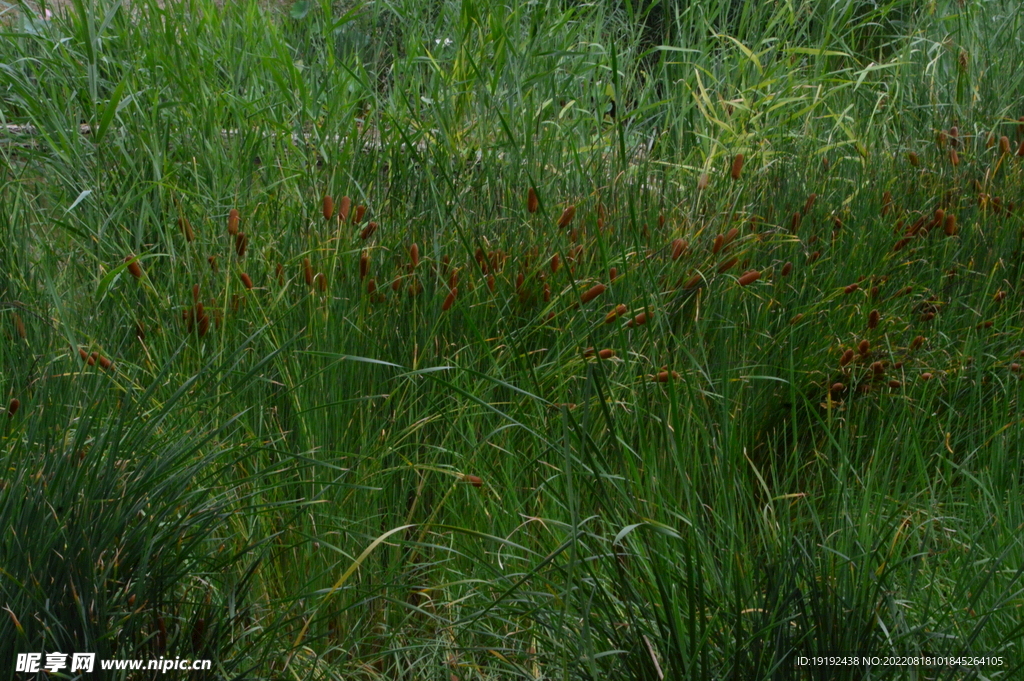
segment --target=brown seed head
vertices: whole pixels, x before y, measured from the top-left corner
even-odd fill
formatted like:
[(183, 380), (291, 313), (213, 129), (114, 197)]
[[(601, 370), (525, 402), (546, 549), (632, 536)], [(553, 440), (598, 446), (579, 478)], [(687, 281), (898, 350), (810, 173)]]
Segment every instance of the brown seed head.
[(560, 259), (559, 254), (555, 253), (552, 257), (550, 263), (550, 269), (552, 273), (556, 273), (560, 266)]
[(917, 350), (926, 340), (925, 337), (919, 335), (919, 336), (915, 337), (911, 343), (910, 348), (911, 351)]
[(227, 229), (230, 236), (234, 236), (238, 234), (239, 228), (240, 215), (237, 209), (232, 208), (229, 212)]
[(761, 272), (754, 270), (750, 270), (738, 278), (738, 282), (740, 286), (746, 286), (758, 280), (761, 276)]
[(929, 372), (925, 372), (920, 375), (921, 380), (924, 381), (928, 381), (932, 379), (933, 378), (933, 374)]
[(859, 284), (855, 283), (845, 286), (844, 293), (847, 294), (851, 294), (859, 289)]
[(891, 389), (899, 389), (902, 385), (900, 381), (895, 379), (893, 379), (888, 382), (888, 387)]
[(109, 370), (113, 365), (113, 361), (101, 354), (97, 354), (97, 360), (101, 368), (105, 370)]
[(956, 149), (950, 149), (949, 154), (951, 164), (955, 167), (959, 166), (960, 160)]
[(239, 232), (236, 237), (235, 242), (236, 253), (239, 259), (244, 258), (247, 247), (247, 236), (245, 233)]
[(790, 325), (794, 325), (800, 322), (804, 316), (803, 313), (799, 313), (790, 319)]
[(359, 267), (360, 279), (364, 279), (368, 275), (369, 269), (369, 254), (368, 250), (364, 249), (360, 256)]
[(528, 212), (531, 213), (536, 213), (539, 207), (539, 200), (535, 189), (531, 186), (528, 190), (527, 204)]
[(617, 268), (612, 266), (609, 270), (609, 280), (614, 283), (614, 282), (617, 278), (618, 274)]
[(361, 232), (360, 238), (364, 240), (368, 239), (376, 230), (379, 224), (371, 220), (364, 228)]
[(358, 204), (353, 214), (353, 224), (360, 224), (362, 221), (367, 209), (364, 204)]
[(870, 352), (870, 343), (867, 339), (863, 339), (858, 345), (858, 352), (862, 357), (867, 356)]
[(874, 329), (878, 326), (880, 319), (880, 312), (876, 309), (870, 312), (868, 322), (868, 329)]
[(650, 313), (646, 312), (642, 312), (638, 314), (626, 324), (630, 327), (640, 326), (646, 324), (653, 315), (653, 312)]
[(840, 359), (840, 367), (843, 367), (849, 364), (853, 359), (855, 354), (852, 349), (847, 349), (843, 354)]
[(605, 319), (605, 323), (610, 323), (614, 322), (617, 318), (624, 314), (628, 311), (627, 306), (623, 304), (619, 304), (607, 314)]
[(244, 286), (247, 290), (251, 290), (253, 288), (253, 284), (248, 274), (242, 271), (239, 276)]
[(309, 258), (303, 258), (303, 269), (305, 282), (309, 286), (313, 286), (313, 272)]
[(945, 216), (944, 223), (944, 231), (947, 236), (955, 236), (957, 233), (957, 227), (956, 216), (953, 214), (949, 214)]
[(718, 273), (723, 273), (727, 271), (737, 264), (739, 260), (738, 257), (732, 257), (720, 265), (718, 269)]
[(786, 277), (791, 273), (792, 269), (792, 262), (786, 262), (782, 268), (780, 273), (782, 277)]
[(569, 205), (563, 211), (558, 221), (558, 228), (564, 229), (569, 226), (573, 219), (577, 208), (573, 205)]
[(811, 193), (808, 197), (805, 203), (802, 213), (805, 215), (809, 213), (813, 206), (817, 198), (817, 193)]
[(316, 283), (317, 289), (322, 293), (326, 292), (327, 282), (326, 275), (322, 271), (313, 276)]
[(187, 218), (182, 217), (178, 219), (179, 227), (184, 235), (187, 242), (192, 242), (195, 238), (193, 230), (191, 225)]
[(606, 285), (600, 283), (595, 285), (581, 295), (581, 303), (586, 304), (602, 294), (607, 289)]
[(10, 399), (9, 405), (7, 410), (7, 414), (9, 418), (13, 418), (16, 414), (20, 407), (20, 401), (16, 398)]
[(912, 152), (908, 152), (908, 160), (913, 167), (919, 167), (920, 163), (919, 157), (915, 152), (911, 151)]
[(615, 351), (612, 349), (603, 349), (598, 352), (598, 357), (601, 359), (607, 359), (611, 358), (615, 356)]
[(413, 268), (417, 267), (419, 263), (420, 259), (419, 249), (417, 244), (414, 242), (410, 248), (410, 261)]
[(142, 277), (142, 269), (135, 255), (130, 255), (125, 258), (125, 262), (129, 262), (127, 269), (134, 278), (139, 279)]
[(873, 373), (876, 377), (881, 376), (884, 372), (884, 367), (881, 361), (876, 361), (872, 363), (871, 368)]
[(1011, 150), (1010, 145), (1010, 141), (1008, 137), (1004, 135), (999, 138), (999, 149), (1001, 155), (1008, 155)]
[(671, 256), (673, 261), (678, 260), (686, 251), (688, 247), (688, 243), (681, 238), (677, 238), (672, 242), (671, 249)]
[(458, 293), (458, 287), (451, 289), (447, 295), (442, 305), (442, 311), (447, 311), (451, 308), (455, 301), (457, 297)]
[(841, 393), (846, 390), (846, 386), (841, 382), (836, 382), (831, 385), (830, 392), (833, 393)]
[(351, 198), (347, 196), (343, 196), (340, 202), (338, 217), (339, 221), (343, 223), (348, 220), (351, 209)]
[(744, 156), (742, 153), (736, 155), (733, 160), (731, 170), (731, 176), (734, 181), (738, 181), (740, 179), (744, 163)]
[(791, 220), (791, 233), (795, 233), (798, 231), (802, 221), (802, 214), (798, 211), (793, 213)]
[(807, 259), (807, 263), (809, 264), (813, 263), (820, 257), (821, 253), (820, 251), (814, 251), (809, 255)]
[(334, 203), (332, 197), (329, 195), (324, 195), (322, 202), (322, 213), (325, 220), (329, 221), (334, 216)]
[(481, 478), (475, 475), (465, 474), (462, 477), (462, 481), (472, 485), (475, 487), (480, 488), (483, 486), (483, 482)]
[(377, 289), (377, 286), (374, 278), (370, 278), (367, 284), (367, 293), (371, 295), (375, 293)]

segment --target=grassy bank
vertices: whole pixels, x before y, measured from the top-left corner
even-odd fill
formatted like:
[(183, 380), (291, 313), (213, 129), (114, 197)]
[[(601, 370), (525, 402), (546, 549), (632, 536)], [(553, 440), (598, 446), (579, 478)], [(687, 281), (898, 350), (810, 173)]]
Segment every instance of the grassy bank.
[[(1016, 2), (570, 3), (399, 2), (339, 6), (303, 2), (273, 10), (250, 3), (75, 3), (49, 21), (8, 12), (0, 46), (0, 298), (0, 458), (0, 661), (21, 652), (94, 651), (99, 658), (210, 657), (213, 678), (336, 679), (917, 679), (1015, 678), (1020, 672), (1024, 505), (1021, 418), (1024, 132), (1022, 10)], [(872, 656), (1000, 654), (1005, 664), (971, 669), (798, 667), (797, 658), (846, 652)]]

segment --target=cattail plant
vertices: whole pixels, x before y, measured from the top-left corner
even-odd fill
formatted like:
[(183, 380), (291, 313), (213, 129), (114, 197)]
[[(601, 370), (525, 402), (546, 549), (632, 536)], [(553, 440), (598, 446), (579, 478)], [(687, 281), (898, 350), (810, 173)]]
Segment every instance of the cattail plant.
[(369, 254), (368, 250), (364, 249), (360, 255), (359, 266), (359, 271), (360, 279), (364, 279), (368, 275), (369, 269)]
[(604, 293), (607, 288), (606, 285), (600, 283), (593, 286), (581, 295), (581, 303), (584, 304), (588, 303)]
[(843, 354), (840, 359), (840, 367), (844, 367), (850, 363), (853, 359), (855, 355), (854, 350), (848, 348)]
[(15, 327), (16, 331), (18, 335), (21, 339), (26, 339), (27, 335), (25, 326), (20, 316), (17, 312), (13, 312), (12, 317)]
[(926, 341), (925, 337), (919, 335), (915, 337), (911, 343), (910, 348), (911, 351), (914, 351), (921, 347)]
[(186, 217), (183, 216), (178, 219), (178, 225), (188, 243), (194, 241), (195, 237), (192, 226)]
[(791, 272), (793, 267), (791, 262), (786, 262), (781, 269), (780, 273), (782, 277), (788, 276)]
[(240, 215), (237, 209), (232, 208), (229, 212), (227, 229), (229, 235), (233, 237), (237, 235), (239, 230)]
[(416, 297), (423, 292), (423, 286), (417, 277), (414, 276), (409, 286), (408, 291), (410, 297)]
[(958, 232), (956, 217), (954, 214), (949, 214), (945, 216), (944, 223), (944, 231), (947, 236), (955, 236)]
[(614, 283), (618, 276), (618, 272), (616, 267), (611, 267), (608, 273), (610, 282)]
[(557, 223), (559, 228), (564, 229), (570, 225), (575, 215), (576, 211), (575, 205), (568, 205), (563, 211)]
[(442, 307), (442, 311), (447, 311), (451, 308), (455, 301), (458, 295), (458, 287), (451, 289), (443, 302)]
[(235, 247), (236, 253), (239, 259), (243, 259), (246, 253), (248, 239), (246, 233), (239, 232), (236, 237), (235, 242)]
[(920, 167), (920, 161), (918, 156), (915, 152), (911, 151), (907, 153), (909, 163), (914, 167)]
[(415, 268), (418, 266), (420, 259), (419, 248), (417, 244), (413, 243), (410, 248), (409, 254), (410, 256), (410, 262), (413, 268)]
[(937, 145), (940, 150), (945, 150), (947, 144), (947, 140), (948, 136), (946, 131), (940, 129), (936, 134), (936, 141)]
[(368, 239), (376, 230), (378, 226), (378, 223), (370, 220), (361, 232), (359, 237), (363, 240)]
[(559, 254), (555, 253), (552, 257), (550, 263), (550, 269), (552, 274), (557, 273), (560, 266), (560, 259)]
[(892, 198), (891, 194), (888, 190), (883, 193), (882, 202), (882, 207), (881, 214), (884, 218), (891, 210), (892, 206)]
[(141, 279), (143, 272), (136, 256), (130, 255), (125, 258), (125, 262), (128, 262), (127, 268), (131, 275), (136, 279)]
[(859, 289), (859, 284), (854, 283), (849, 285), (844, 288), (844, 293), (848, 295), (853, 293)]
[(807, 264), (811, 264), (815, 262), (821, 256), (821, 251), (814, 251), (808, 255), (807, 260)]
[(323, 293), (326, 292), (327, 282), (326, 276), (323, 272), (319, 272), (314, 275), (314, 281), (319, 292)]
[(90, 366), (94, 365), (95, 361), (85, 349), (79, 347), (79, 354), (83, 362)]
[(807, 198), (802, 212), (804, 216), (809, 213), (816, 201), (817, 197), (817, 193), (811, 193)]
[(696, 287), (704, 280), (701, 274), (694, 275), (683, 284), (683, 288), (688, 290)]
[(536, 213), (539, 207), (539, 199), (534, 187), (531, 186), (528, 190), (527, 203), (527, 208), (529, 213)]
[(870, 352), (870, 341), (866, 339), (862, 339), (858, 345), (858, 353), (863, 357), (867, 356)]
[(303, 258), (303, 269), (305, 282), (308, 286), (313, 287), (313, 272), (309, 258)]
[(212, 255), (207, 258), (211, 271), (216, 276), (219, 272), (216, 256)]
[(723, 273), (729, 270), (739, 262), (739, 257), (732, 257), (720, 265), (718, 269), (718, 273)]
[(475, 487), (479, 488), (483, 486), (483, 482), (481, 478), (475, 475), (463, 474), (462, 481)]
[(734, 181), (738, 181), (740, 179), (744, 163), (744, 156), (741, 152), (734, 157), (731, 168), (731, 176)]
[(951, 165), (955, 168), (959, 166), (960, 162), (959, 156), (957, 151), (955, 148), (951, 148), (949, 152), (949, 156)]
[(251, 279), (247, 273), (241, 272), (239, 276), (244, 286), (247, 290), (251, 290), (253, 288), (253, 284)]
[(1018, 157), (1024, 157), (1024, 139), (1022, 139), (1016, 153), (1017, 158)]
[(682, 377), (678, 372), (674, 371), (663, 370), (651, 377), (653, 382), (664, 383), (669, 381), (670, 379), (674, 380), (678, 380)]
[(724, 241), (724, 236), (720, 234), (715, 237), (712, 246), (712, 254), (717, 254), (721, 249), (723, 245)]
[(870, 312), (868, 320), (868, 329), (876, 329), (880, 321), (880, 315), (879, 310), (875, 309)]
[(831, 385), (830, 390), (831, 393), (836, 394), (844, 392), (846, 390), (846, 386), (841, 382), (836, 382)]
[(351, 208), (351, 198), (346, 195), (341, 198), (338, 213), (339, 222), (343, 223), (348, 220)]
[(322, 205), (322, 213), (325, 221), (330, 221), (334, 214), (334, 202), (331, 196), (328, 194), (323, 196)]
[(361, 223), (367, 209), (364, 204), (358, 204), (353, 214), (353, 224), (359, 224)]
[(688, 243), (681, 238), (677, 238), (672, 242), (671, 255), (673, 261), (678, 260), (686, 251), (688, 247)]
[(20, 400), (16, 398), (12, 398), (9, 403), (7, 411), (8, 418), (13, 418), (18, 411), (21, 405)]
[(630, 328), (643, 325), (647, 323), (653, 316), (653, 312), (641, 312), (628, 322), (627, 325)]
[(284, 283), (284, 268), (282, 264), (278, 263), (276, 266), (276, 270), (275, 273), (278, 280), (278, 284), (283, 287)]
[(110, 370), (113, 366), (113, 361), (101, 354), (97, 353), (97, 360), (100, 366), (104, 370)]
[(761, 276), (761, 272), (756, 270), (750, 270), (738, 278), (738, 284), (741, 286), (746, 286), (758, 280)]
[(999, 149), (1002, 156), (1008, 155), (1011, 151), (1010, 142), (1009, 138), (1004, 135), (999, 138)]

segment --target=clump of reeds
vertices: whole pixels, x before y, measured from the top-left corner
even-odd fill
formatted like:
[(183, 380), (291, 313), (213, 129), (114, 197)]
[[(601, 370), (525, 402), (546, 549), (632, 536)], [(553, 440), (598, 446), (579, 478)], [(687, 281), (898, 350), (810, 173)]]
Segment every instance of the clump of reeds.
[(568, 205), (563, 211), (557, 223), (559, 228), (564, 229), (570, 225), (575, 215), (576, 211), (575, 205)]
[(244, 258), (247, 248), (248, 239), (246, 233), (239, 232), (235, 239), (235, 247), (236, 253), (239, 259)]
[(581, 295), (581, 303), (584, 304), (588, 303), (605, 292), (607, 288), (606, 285), (598, 283), (593, 286)]
[(738, 284), (741, 286), (746, 286), (758, 280), (761, 276), (761, 272), (756, 270), (750, 270), (738, 278)]
[(227, 228), (229, 235), (233, 237), (238, 234), (239, 228), (240, 216), (238, 210), (233, 208), (229, 212)]
[(740, 179), (744, 163), (744, 156), (741, 152), (734, 157), (731, 168), (731, 176), (734, 181), (738, 181)]
[(143, 272), (141, 266), (138, 261), (137, 256), (131, 255), (125, 257), (125, 262), (128, 262), (127, 269), (134, 278), (139, 279), (142, 277)]
[(347, 195), (342, 197), (339, 208), (338, 215), (339, 222), (343, 223), (347, 221), (351, 210), (351, 198)]
[(539, 199), (534, 187), (531, 186), (528, 190), (527, 203), (527, 208), (529, 213), (536, 213), (539, 207)]
[(329, 194), (323, 196), (322, 205), (322, 213), (325, 220), (330, 221), (334, 214), (334, 202), (332, 198)]
[(378, 226), (378, 223), (370, 220), (361, 232), (359, 237), (364, 240), (368, 239), (376, 230)]

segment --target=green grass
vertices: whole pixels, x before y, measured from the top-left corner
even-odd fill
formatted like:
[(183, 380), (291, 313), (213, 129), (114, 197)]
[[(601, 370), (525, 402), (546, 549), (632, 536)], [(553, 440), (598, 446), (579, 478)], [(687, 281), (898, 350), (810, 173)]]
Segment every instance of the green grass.
[[(1024, 473), (1021, 402), (1024, 140), (1022, 8), (1011, 0), (747, 3), (398, 2), (265, 8), (253, 3), (76, 2), (48, 22), (8, 10), (0, 39), (0, 123), (22, 127), (0, 139), (0, 398), (18, 411), (0, 419), (0, 662), (23, 652), (96, 652), (99, 658), (212, 658), (214, 679), (1015, 679), (1021, 670)], [(798, 667), (796, 658), (842, 652), (870, 655), (1003, 655), (1005, 665), (974, 669)], [(361, 224), (323, 218), (323, 196), (367, 206)], [(243, 256), (226, 228), (232, 208), (248, 241)], [(937, 208), (956, 217), (955, 236), (933, 220)], [(740, 179), (729, 177), (736, 154), (745, 155)], [(582, 295), (598, 282), (608, 289), (585, 303)], [(443, 309), (456, 271), (458, 296)], [(629, 311), (606, 324), (616, 304)]]

